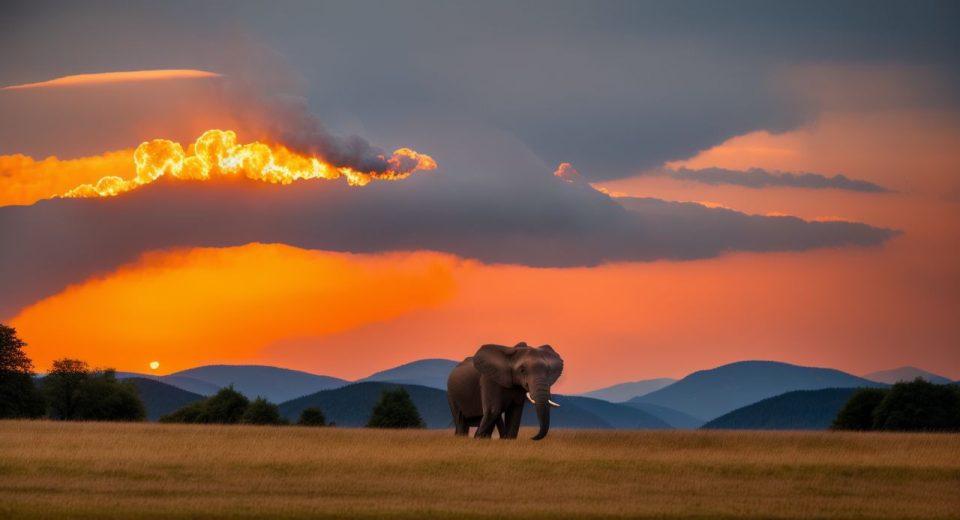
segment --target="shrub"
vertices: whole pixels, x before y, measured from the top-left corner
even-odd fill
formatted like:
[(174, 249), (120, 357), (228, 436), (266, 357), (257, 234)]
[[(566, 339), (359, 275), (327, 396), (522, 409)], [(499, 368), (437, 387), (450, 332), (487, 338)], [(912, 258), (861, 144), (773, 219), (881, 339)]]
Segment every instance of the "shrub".
[(880, 388), (862, 388), (853, 393), (838, 413), (832, 424), (831, 429), (842, 430), (867, 431), (873, 429), (874, 417), (874, 411), (883, 400), (888, 391)]
[(232, 424), (240, 423), (248, 409), (250, 402), (243, 394), (233, 389), (232, 385), (221, 389), (214, 395), (203, 400), (192, 402), (177, 410), (160, 418), (160, 422), (177, 423), (209, 423)]
[(918, 378), (911, 382), (899, 382), (892, 387), (874, 412), (874, 429), (892, 431), (951, 431), (960, 430), (960, 392), (956, 385), (940, 385)]
[(206, 400), (204, 408), (203, 420), (200, 422), (230, 424), (235, 424), (240, 422), (250, 403), (248, 399), (241, 393), (233, 389), (232, 385), (221, 389), (214, 395)]
[(370, 417), (367, 426), (378, 428), (424, 428), (425, 425), (415, 405), (406, 390), (401, 387), (391, 390), (384, 390)]
[(270, 425), (279, 425), (289, 423), (286, 419), (281, 416), (277, 405), (269, 402), (261, 397), (257, 397), (247, 408), (242, 417), (242, 422), (247, 424)]
[(326, 417), (320, 409), (315, 407), (309, 407), (304, 409), (301, 413), (297, 424), (304, 426), (314, 426), (319, 427), (326, 426)]

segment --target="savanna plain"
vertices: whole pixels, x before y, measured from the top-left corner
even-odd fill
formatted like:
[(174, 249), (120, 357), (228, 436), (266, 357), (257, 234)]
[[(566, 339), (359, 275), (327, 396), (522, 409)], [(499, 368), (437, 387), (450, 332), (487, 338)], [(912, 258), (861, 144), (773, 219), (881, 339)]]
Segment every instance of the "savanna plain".
[(0, 518), (239, 518), (427, 518), (492, 516), (502, 518), (960, 518), (960, 435), (820, 432), (615, 431), (553, 430), (544, 442), (529, 441), (530, 431), (522, 431), (520, 441), (456, 439), (450, 431), (394, 431), (330, 428), (0, 421)]

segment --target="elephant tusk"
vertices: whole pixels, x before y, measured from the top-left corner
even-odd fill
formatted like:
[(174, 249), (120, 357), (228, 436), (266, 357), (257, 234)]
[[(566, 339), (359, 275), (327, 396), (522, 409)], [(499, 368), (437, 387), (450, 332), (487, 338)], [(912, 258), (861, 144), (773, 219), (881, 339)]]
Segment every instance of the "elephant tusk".
[(526, 395), (527, 399), (533, 404), (536, 404), (536, 402), (531, 396), (529, 392), (527, 392)]
[(557, 403), (551, 400), (548, 400), (549, 404), (554, 407), (559, 407), (561, 406)]

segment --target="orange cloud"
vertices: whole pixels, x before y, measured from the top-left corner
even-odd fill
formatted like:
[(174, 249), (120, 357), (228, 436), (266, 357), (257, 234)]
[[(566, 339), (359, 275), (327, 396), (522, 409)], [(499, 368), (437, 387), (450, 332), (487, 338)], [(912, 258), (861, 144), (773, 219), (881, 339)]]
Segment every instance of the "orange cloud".
[(452, 257), (433, 253), (394, 253), (382, 255), (359, 255), (307, 251), (283, 245), (251, 244), (234, 248), (180, 250), (147, 254), (139, 261), (100, 278), (89, 280), (26, 308), (11, 321), (29, 345), (27, 351), (39, 369), (46, 369), (53, 359), (66, 356), (82, 358), (94, 365), (141, 371), (154, 359), (173, 372), (193, 365), (253, 358), (265, 345), (288, 338), (330, 335), (374, 322), (397, 318), (414, 310), (436, 306), (450, 297), (455, 289), (453, 270), (458, 261)]
[(66, 160), (50, 157), (39, 161), (24, 155), (0, 155), (0, 206), (8, 205), (31, 204), (39, 200), (62, 194), (82, 184), (95, 183), (103, 176), (129, 177), (134, 173), (133, 150), (121, 150), (97, 156)]
[(0, 88), (0, 90), (19, 90), (41, 88), (66, 87), (104, 84), (181, 79), (213, 78), (222, 76), (220, 74), (206, 71), (190, 69), (163, 69), (159, 70), (124, 71), (73, 75), (60, 77), (45, 81), (15, 85)]

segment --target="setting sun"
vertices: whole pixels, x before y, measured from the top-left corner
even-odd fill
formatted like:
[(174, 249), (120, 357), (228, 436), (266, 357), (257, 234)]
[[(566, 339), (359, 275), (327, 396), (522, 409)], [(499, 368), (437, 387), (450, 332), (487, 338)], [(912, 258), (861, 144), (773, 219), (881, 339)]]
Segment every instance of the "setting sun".
[(149, 364), (150, 369), (152, 370), (156, 370), (159, 368), (160, 364), (158, 361), (151, 361)]

